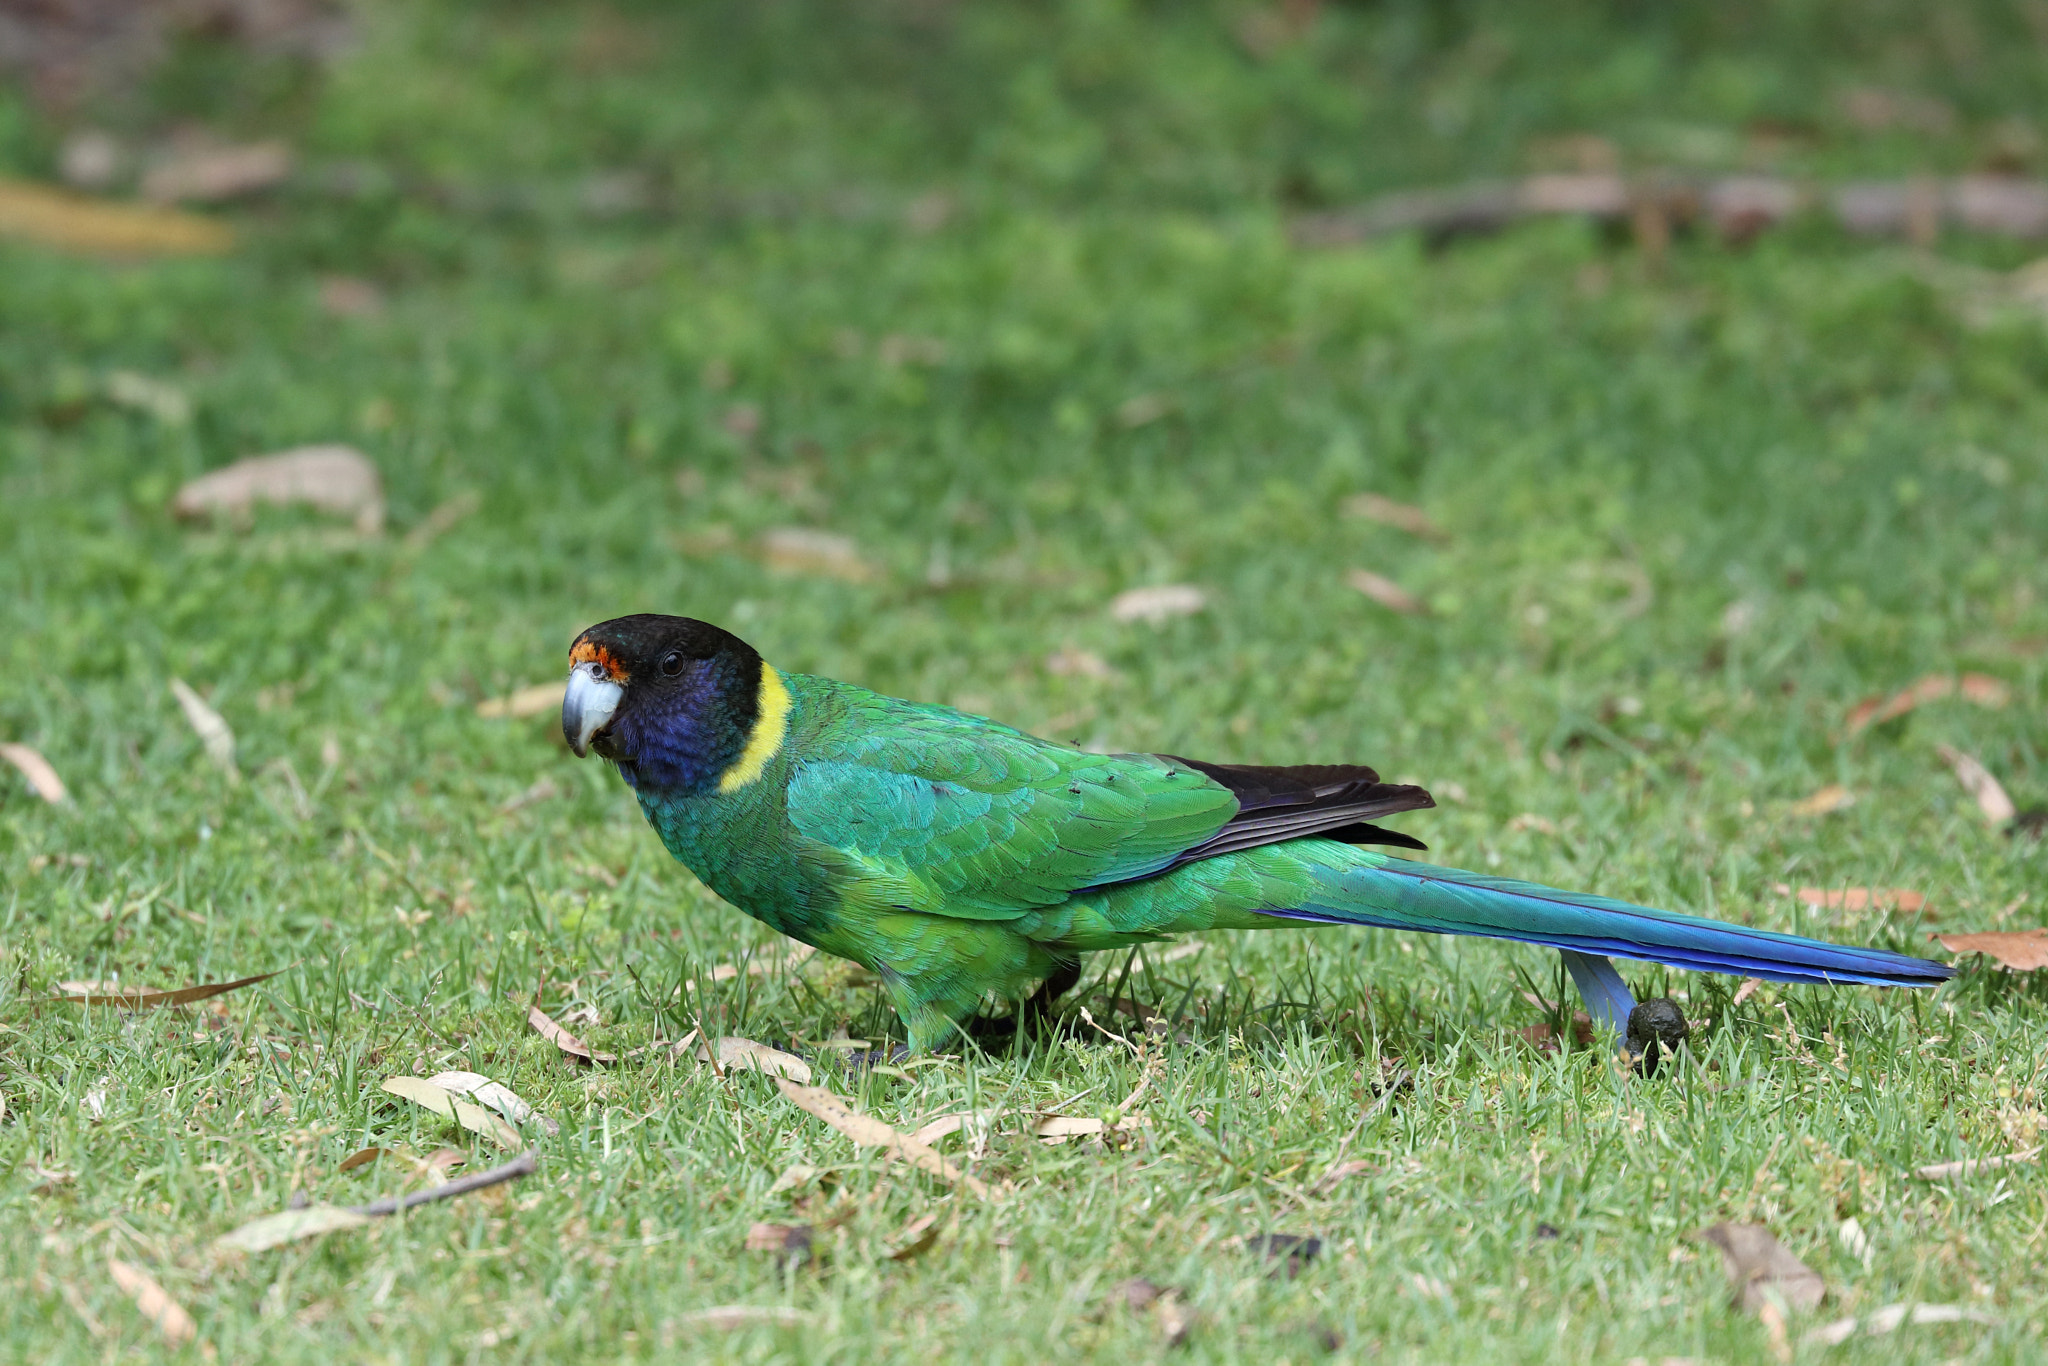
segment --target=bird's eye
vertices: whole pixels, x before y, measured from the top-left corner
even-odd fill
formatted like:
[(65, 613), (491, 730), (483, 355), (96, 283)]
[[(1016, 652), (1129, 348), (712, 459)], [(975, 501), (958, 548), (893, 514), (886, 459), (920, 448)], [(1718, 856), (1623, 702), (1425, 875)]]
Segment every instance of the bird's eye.
[(659, 667), (664, 676), (673, 677), (681, 672), (684, 664), (684, 656), (680, 650), (672, 650), (661, 659)]

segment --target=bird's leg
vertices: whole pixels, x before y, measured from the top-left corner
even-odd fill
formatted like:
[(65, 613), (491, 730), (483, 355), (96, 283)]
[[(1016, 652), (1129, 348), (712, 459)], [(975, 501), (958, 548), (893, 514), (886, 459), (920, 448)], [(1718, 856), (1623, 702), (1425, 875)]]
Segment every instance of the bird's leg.
[(1082, 976), (1079, 959), (1062, 959), (1034, 992), (1020, 1004), (1012, 1017), (1001, 1019), (978, 1016), (968, 1021), (964, 1028), (969, 1037), (986, 1049), (1007, 1045), (1023, 1032), (1037, 1030), (1050, 1020), (1057, 998), (1075, 986)]

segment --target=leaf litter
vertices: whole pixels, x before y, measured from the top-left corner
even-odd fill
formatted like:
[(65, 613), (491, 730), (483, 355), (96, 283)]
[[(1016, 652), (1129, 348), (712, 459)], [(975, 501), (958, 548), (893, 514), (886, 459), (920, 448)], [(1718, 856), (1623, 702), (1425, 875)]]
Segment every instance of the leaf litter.
[(1981, 952), (1993, 957), (2006, 970), (2022, 972), (2048, 967), (2048, 927), (2027, 930), (1935, 935), (1944, 948), (1953, 953)]
[(516, 1130), (498, 1114), (481, 1106), (459, 1098), (449, 1090), (427, 1079), (414, 1076), (400, 1076), (385, 1079), (380, 1088), (386, 1093), (398, 1096), (459, 1125), (509, 1151), (517, 1151), (524, 1146)]
[(1845, 722), (1845, 738), (1852, 738), (1867, 728), (1896, 719), (1923, 705), (1955, 697), (1986, 708), (1996, 709), (2006, 706), (2011, 695), (2005, 684), (1987, 674), (1965, 672), (1958, 677), (1941, 674), (1928, 674), (1904, 689), (1890, 695), (1865, 699), (1850, 710)]
[(51, 804), (64, 803), (68, 798), (67, 789), (55, 769), (39, 751), (25, 744), (8, 742), (0, 744), (0, 757), (16, 768), (40, 798)]
[(445, 1071), (428, 1079), (430, 1084), (437, 1085), (454, 1095), (465, 1096), (496, 1111), (513, 1124), (523, 1126), (530, 1122), (537, 1123), (550, 1137), (559, 1133), (559, 1125), (552, 1119), (535, 1111), (529, 1103), (505, 1086), (481, 1074), (463, 1071)]
[(1353, 569), (1347, 576), (1346, 582), (1355, 590), (1382, 606), (1402, 615), (1427, 615), (1429, 610), (1426, 603), (1390, 579), (1366, 569)]
[(97, 983), (58, 983), (59, 994), (49, 997), (50, 1001), (137, 1010), (188, 1004), (268, 980), (278, 975), (280, 970), (228, 982), (198, 985), (173, 989), (133, 988), (122, 989)]
[(1798, 1310), (1813, 1310), (1827, 1292), (1821, 1277), (1781, 1244), (1765, 1225), (1720, 1222), (1693, 1235), (1719, 1249), (1736, 1305), (1749, 1312), (1760, 1313), (1776, 1298)]
[(236, 744), (233, 732), (221, 715), (215, 710), (193, 689), (181, 679), (173, 677), (169, 681), (169, 687), (192, 729), (200, 740), (208, 758), (232, 780), (240, 778), (235, 756)]
[(529, 1026), (553, 1043), (564, 1054), (584, 1063), (611, 1063), (617, 1061), (617, 1054), (593, 1051), (576, 1036), (541, 1010), (538, 1005), (530, 1006), (528, 1017)]
[(193, 479), (178, 490), (171, 504), (174, 515), (187, 519), (223, 515), (237, 522), (247, 522), (257, 504), (284, 506), (297, 504), (353, 519), (355, 532), (366, 537), (381, 532), (386, 510), (381, 478), (376, 466), (360, 452), (346, 445), (324, 444), (295, 448), (273, 454), (246, 458)]
[(114, 1257), (109, 1257), (107, 1263), (108, 1273), (115, 1283), (134, 1303), (137, 1309), (172, 1346), (181, 1346), (192, 1341), (197, 1336), (197, 1326), (188, 1312), (153, 1278), (140, 1268)]
[(1886, 1306), (1860, 1318), (1850, 1317), (1815, 1328), (1802, 1337), (1801, 1345), (1833, 1346), (1844, 1342), (1861, 1330), (1867, 1336), (1877, 1336), (1889, 1333), (1906, 1324), (1919, 1325), (1964, 1322), (1987, 1325), (1995, 1324), (1998, 1319), (1985, 1311), (1965, 1306), (1949, 1304), (1895, 1304)]
[(2017, 814), (2016, 806), (1999, 781), (1979, 760), (1946, 744), (1937, 745), (1937, 751), (1950, 768), (1959, 783), (1974, 800), (1985, 819), (1995, 826), (2001, 826), (2013, 820)]
[(1915, 1176), (1927, 1180), (1943, 1180), (1971, 1177), (1982, 1171), (1996, 1170), (2010, 1165), (2035, 1162), (2043, 1148), (2038, 1145), (2032, 1148), (2013, 1153), (1921, 1166), (1915, 1170)]
[(812, 1088), (779, 1076), (776, 1083), (788, 1100), (862, 1146), (883, 1148), (889, 1157), (904, 1162), (984, 1199), (990, 1195), (986, 1184), (965, 1173), (925, 1143), (900, 1132), (883, 1121), (855, 1110), (849, 1101), (822, 1088)]
[(534, 1154), (529, 1150), (498, 1166), (402, 1196), (388, 1197), (359, 1206), (315, 1205), (262, 1217), (242, 1226), (216, 1240), (215, 1247), (223, 1251), (256, 1252), (309, 1236), (363, 1225), (418, 1206), (463, 1195), (532, 1174), (537, 1168)]

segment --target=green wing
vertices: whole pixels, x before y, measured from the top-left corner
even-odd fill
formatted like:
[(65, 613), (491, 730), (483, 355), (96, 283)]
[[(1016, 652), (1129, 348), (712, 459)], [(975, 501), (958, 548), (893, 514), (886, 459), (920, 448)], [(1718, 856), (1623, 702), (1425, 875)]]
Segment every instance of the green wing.
[(1239, 807), (1229, 790), (1183, 765), (1150, 755), (1095, 755), (947, 708), (898, 701), (841, 684), (803, 678), (804, 692), (819, 706), (816, 727), (805, 735), (787, 787), (786, 815), (815, 858), (833, 870), (846, 895), (865, 902), (975, 920), (1008, 920), (1063, 901), (1078, 889), (1154, 873), (1225, 825)]

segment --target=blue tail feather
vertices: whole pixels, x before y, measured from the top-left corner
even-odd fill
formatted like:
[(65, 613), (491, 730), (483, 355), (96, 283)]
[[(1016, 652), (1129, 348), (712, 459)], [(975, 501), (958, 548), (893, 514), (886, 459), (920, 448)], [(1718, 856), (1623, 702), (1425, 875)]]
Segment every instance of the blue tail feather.
[[(1934, 985), (1955, 975), (1951, 966), (1882, 950), (1857, 948), (1644, 907), (1620, 901), (1373, 854), (1359, 854), (1342, 865), (1317, 870), (1318, 892), (1304, 907), (1269, 909), (1261, 913), (1287, 919), (1492, 937), (1546, 945), (1580, 955), (1627, 957), (1693, 970), (1747, 976), (1782, 982), (1919, 986)], [(1588, 1005), (1605, 990), (1597, 984)]]

